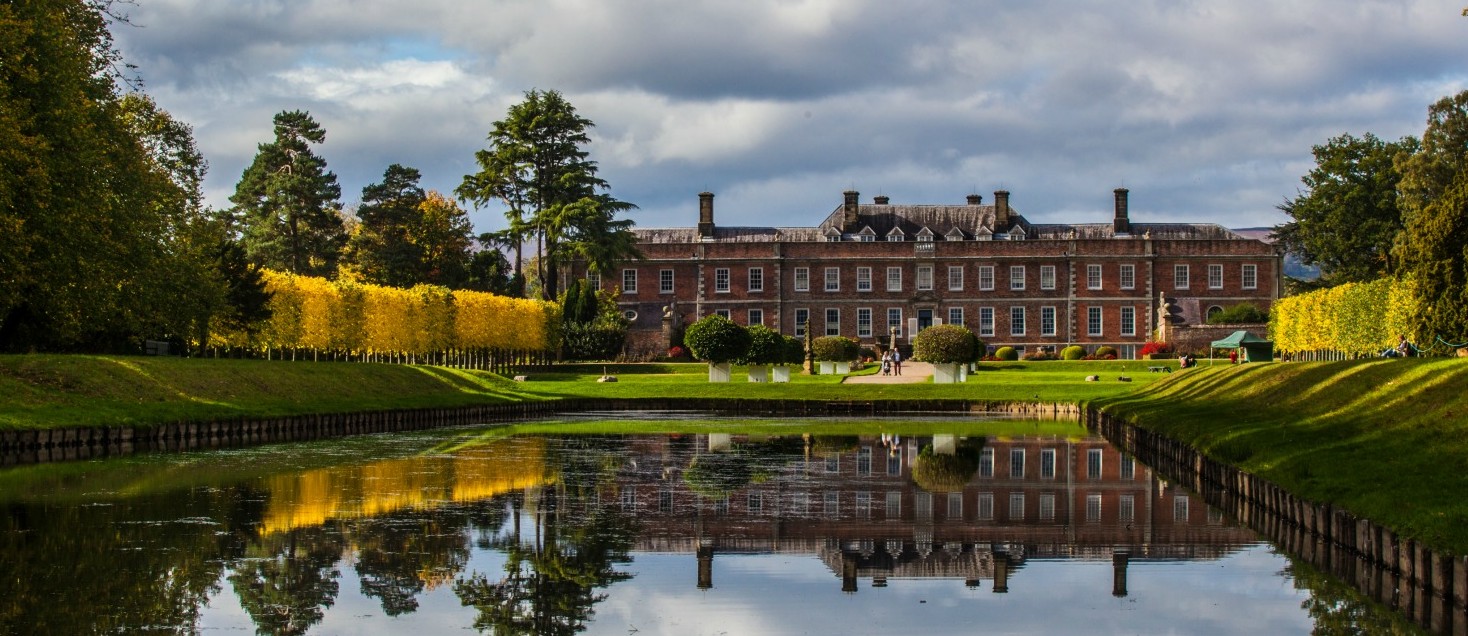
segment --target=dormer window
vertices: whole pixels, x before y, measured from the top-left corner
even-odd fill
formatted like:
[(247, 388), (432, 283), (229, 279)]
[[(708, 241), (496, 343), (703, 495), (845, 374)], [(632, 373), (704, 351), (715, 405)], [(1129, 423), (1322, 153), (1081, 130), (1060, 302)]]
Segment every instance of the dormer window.
[(919, 242), (933, 242), (934, 234), (928, 227), (923, 227), (916, 235), (916, 240)]
[(1011, 240), (1023, 240), (1027, 237), (1023, 227), (1018, 225), (1010, 230), (1009, 234)]
[(945, 239), (951, 241), (961, 241), (965, 238), (962, 230), (955, 227), (945, 234)]
[(858, 239), (861, 242), (874, 242), (876, 239), (876, 233), (868, 226), (864, 226), (861, 231), (857, 233)]
[(886, 241), (904, 241), (906, 237), (900, 228), (895, 227), (886, 234)]
[(842, 238), (841, 232), (833, 228), (828, 228), (824, 233), (826, 242), (840, 242)]

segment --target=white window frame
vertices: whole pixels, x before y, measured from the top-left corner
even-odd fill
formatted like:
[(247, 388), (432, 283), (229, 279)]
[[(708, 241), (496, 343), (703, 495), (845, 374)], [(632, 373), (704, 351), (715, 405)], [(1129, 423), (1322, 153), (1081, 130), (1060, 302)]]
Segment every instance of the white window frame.
[(1038, 512), (1039, 519), (1043, 521), (1052, 521), (1055, 517), (1055, 502), (1056, 498), (1053, 493), (1043, 493), (1039, 495)]
[(1209, 264), (1207, 269), (1208, 281), (1208, 289), (1222, 289), (1224, 278), (1224, 266), (1221, 264)]
[(982, 492), (977, 494), (976, 501), (976, 520), (991, 521), (994, 519), (994, 497), (992, 492)]
[(599, 272), (594, 271), (590, 271), (585, 275), (589, 285), (596, 289), (601, 290), (601, 277)]
[(1091, 337), (1098, 337), (1104, 335), (1104, 319), (1103, 308), (1099, 306), (1089, 306), (1087, 309), (1087, 335)]
[(1136, 336), (1136, 308), (1131, 306), (1122, 306), (1120, 309), (1119, 322), (1120, 320), (1120, 335), (1125, 336)]
[(1087, 470), (1086, 475), (1088, 480), (1101, 480), (1104, 476), (1104, 458), (1103, 449), (1097, 448), (1093, 448), (1087, 450)]
[(1021, 291), (1026, 289), (1026, 267), (1022, 265), (1012, 265), (1010, 268), (1010, 291)]
[[(804, 337), (809, 324), (809, 308), (796, 308), (793, 313), (794, 335), (797, 337)], [(806, 320), (801, 320), (803, 315)]]
[(1257, 265), (1253, 264), (1243, 264), (1241, 271), (1241, 285), (1242, 289), (1251, 290), (1257, 289)]
[(887, 267), (887, 278), (886, 291), (891, 292), (898, 292), (902, 291), (902, 267)]
[(857, 292), (869, 292), (873, 290), (872, 277), (872, 268), (864, 266), (857, 268), (856, 285)]
[(888, 333), (895, 333), (891, 331), (895, 326), (896, 330), (895, 335), (902, 338), (903, 323), (903, 310), (899, 307), (890, 307), (887, 311), (887, 321)]
[(1040, 268), (1040, 284), (1041, 290), (1049, 291), (1056, 289), (1056, 267), (1052, 265), (1042, 265)]
[(979, 289), (982, 291), (992, 291), (995, 289), (994, 266), (987, 265), (979, 267)]
[(964, 311), (963, 307), (949, 307), (948, 312), (948, 324), (952, 324), (962, 326), (964, 325)]
[(730, 293), (730, 268), (715, 268), (715, 293)]
[(1130, 290), (1135, 288), (1135, 264), (1121, 264), (1119, 267), (1119, 288), (1125, 290)]
[(1057, 320), (1056, 307), (1052, 306), (1042, 306), (1041, 311), (1040, 336), (1055, 336), (1057, 333)]
[(1118, 521), (1123, 522), (1130, 522), (1135, 520), (1135, 495), (1131, 494), (1121, 494), (1118, 499)]
[(825, 308), (825, 319), (824, 332), (826, 336), (840, 336), (840, 308)]
[(934, 282), (933, 280), (934, 268), (928, 265), (917, 266), (916, 273), (916, 289), (919, 291), (929, 291), (933, 290)]
[(1102, 504), (1102, 494), (1088, 494), (1086, 497), (1086, 522), (1097, 522), (1101, 521), (1103, 511)]
[(1025, 519), (1025, 493), (1021, 492), (1011, 492), (1009, 496), (1009, 519), (1012, 521), (1021, 521)]
[(1189, 288), (1190, 284), (1190, 267), (1186, 264), (1175, 264), (1174, 269), (1174, 288), (1180, 290), (1185, 290)]
[(860, 338), (869, 338), (873, 336), (872, 326), (872, 308), (857, 308), (856, 312), (857, 320), (857, 336)]
[(764, 325), (764, 314), (763, 309), (757, 308), (747, 309), (747, 325)]
[(1023, 479), (1025, 476), (1025, 449), (1021, 448), (1011, 448), (1010, 452), (1009, 475), (1010, 479)]
[(950, 265), (947, 269), (948, 273), (948, 291), (963, 291), (964, 268), (961, 266)]
[(979, 335), (982, 337), (993, 337), (995, 334), (995, 313), (993, 307), (981, 307), (979, 310)]
[(637, 291), (637, 269), (628, 268), (622, 270), (622, 294), (635, 294)]
[(1056, 450), (1052, 448), (1041, 449), (1040, 460), (1040, 479), (1053, 480), (1056, 476)]
[(793, 289), (797, 292), (809, 292), (809, 267), (795, 267), (793, 273)]
[(1103, 289), (1103, 269), (1101, 264), (1087, 264), (1087, 290), (1099, 290)]
[(752, 267), (748, 269), (747, 288), (749, 292), (764, 292), (763, 277), (763, 268), (759, 267)]
[(980, 478), (994, 478), (994, 461), (995, 453), (993, 447), (986, 447), (981, 450), (978, 474)]
[(732, 313), (730, 309), (723, 308), (714, 310), (714, 314), (722, 317), (726, 319), (732, 319)]
[(840, 267), (825, 267), (823, 276), (824, 284), (823, 289), (827, 292), (836, 292), (840, 291)]
[(1025, 306), (1012, 306), (1010, 309), (1010, 336), (1024, 336), (1026, 331), (1025, 318)]
[(671, 294), (675, 293), (675, 270), (669, 268), (659, 269), (659, 294)]

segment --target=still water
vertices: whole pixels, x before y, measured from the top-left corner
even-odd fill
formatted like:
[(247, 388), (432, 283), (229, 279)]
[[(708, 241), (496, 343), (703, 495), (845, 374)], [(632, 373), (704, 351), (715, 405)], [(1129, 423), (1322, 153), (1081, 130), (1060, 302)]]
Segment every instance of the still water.
[[(695, 432), (623, 435), (566, 432), (607, 428), (592, 422), (549, 424), (558, 434), (528, 434), (528, 427), (456, 429), (215, 452), (165, 454), (0, 470), (0, 499), (7, 513), (0, 535), (0, 630), (20, 634), (183, 632), (358, 634), (521, 633), (528, 634), (947, 634), (951, 633), (1300, 634), (1344, 628), (1411, 630), (1392, 614), (1359, 600), (1343, 585), (1281, 555), (1251, 532), (1072, 423), (970, 418), (748, 423), (758, 434)], [(712, 430), (701, 420), (654, 424), (660, 430)]]

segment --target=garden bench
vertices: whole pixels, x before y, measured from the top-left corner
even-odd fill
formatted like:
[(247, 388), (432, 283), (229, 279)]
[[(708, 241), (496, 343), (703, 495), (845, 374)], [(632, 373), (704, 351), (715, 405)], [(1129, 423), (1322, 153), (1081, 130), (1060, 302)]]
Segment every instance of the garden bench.
[(1156, 373), (1171, 373), (1171, 368), (1168, 366), (1148, 366), (1149, 372)]

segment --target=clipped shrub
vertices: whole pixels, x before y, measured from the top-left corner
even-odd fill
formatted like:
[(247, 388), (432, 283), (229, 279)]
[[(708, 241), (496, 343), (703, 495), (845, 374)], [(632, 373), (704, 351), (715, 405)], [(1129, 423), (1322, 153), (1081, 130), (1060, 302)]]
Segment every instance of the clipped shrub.
[(1077, 345), (1072, 345), (1064, 348), (1060, 354), (1061, 358), (1068, 361), (1080, 360), (1086, 356), (1086, 352), (1084, 347)]
[(999, 361), (1016, 361), (1018, 358), (1018, 352), (1012, 347), (1008, 346), (1004, 346), (999, 348), (994, 352), (993, 357)]
[(1099, 360), (1115, 360), (1117, 357), (1117, 350), (1113, 347), (1104, 345), (1099, 347), (1098, 347), (1094, 353), (1095, 358)]
[(727, 453), (712, 453), (695, 456), (691, 464), (683, 472), (683, 479), (691, 491), (704, 498), (713, 499), (721, 498), (750, 484), (754, 477), (754, 467), (748, 456), (741, 452), (736, 451)]
[(564, 323), (561, 330), (563, 355), (570, 360), (613, 360), (622, 352), (626, 337), (626, 329), (617, 325), (592, 323)]
[(802, 339), (791, 336), (785, 336), (783, 340), (784, 341), (782, 363), (799, 365), (804, 363), (805, 358), (805, 346)]
[(826, 362), (844, 362), (856, 360), (860, 353), (860, 343), (856, 340), (842, 336), (824, 336), (813, 340), (812, 345), (812, 351), (816, 360)]
[(1151, 341), (1147, 341), (1140, 352), (1143, 357), (1150, 359), (1157, 359), (1149, 357), (1155, 354), (1160, 354), (1164, 357), (1172, 354), (1174, 350), (1170, 343)]
[(960, 325), (946, 324), (927, 328), (918, 333), (913, 340), (913, 356), (915, 360), (933, 363), (966, 363), (975, 361), (984, 349), (983, 344), (972, 331)]
[(739, 364), (752, 365), (759, 365), (774, 364), (782, 362), (786, 355), (786, 342), (784, 337), (776, 331), (762, 325), (752, 325), (746, 329), (750, 338), (750, 344), (746, 354), (739, 359)]
[(859, 437), (854, 435), (818, 435), (811, 438), (810, 447), (812, 455), (820, 457), (833, 457), (849, 451), (856, 450), (860, 445)]
[[(1057, 353), (1041, 348), (1030, 351), (1027, 351), (1021, 358), (1026, 361), (1052, 361), (1060, 359)], [(986, 356), (986, 359), (994, 357), (992, 356)]]
[(685, 332), (684, 341), (695, 358), (713, 363), (726, 363), (743, 358), (749, 350), (751, 337), (747, 329), (716, 313), (705, 317), (689, 326)]

